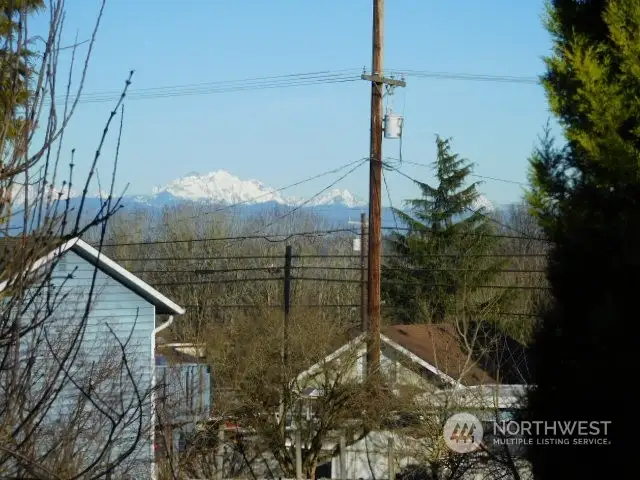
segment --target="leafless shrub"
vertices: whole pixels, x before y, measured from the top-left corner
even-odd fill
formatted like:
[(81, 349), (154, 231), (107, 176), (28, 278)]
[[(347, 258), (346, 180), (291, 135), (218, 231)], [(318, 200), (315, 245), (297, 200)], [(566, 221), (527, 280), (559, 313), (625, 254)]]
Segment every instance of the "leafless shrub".
[[(291, 244), (293, 251), (292, 304), (299, 308), (315, 309), (314, 315), (322, 315), (330, 323), (339, 318), (345, 330), (359, 324), (359, 285), (351, 282), (359, 278), (359, 258), (335, 258), (352, 254), (351, 245), (352, 235), (311, 234), (324, 230), (315, 217), (300, 213), (280, 226), (275, 237), (255, 235), (262, 226), (275, 222), (279, 216), (237, 219), (225, 210), (217, 211), (213, 206), (202, 212), (200, 207), (186, 206), (165, 209), (160, 218), (151, 218), (149, 212), (120, 217), (110, 223), (108, 254), (153, 285), (157, 285), (187, 308), (186, 317), (172, 327), (173, 340), (191, 342), (212, 325), (229, 325), (235, 318), (260, 313), (260, 309), (282, 309), (283, 301), (285, 244)], [(153, 231), (153, 241), (145, 244), (144, 231)], [(288, 236), (299, 232), (311, 232), (307, 235)], [(348, 280), (347, 284), (335, 280)]]
[[(0, 34), (0, 223), (1, 234), (0, 303), (0, 474), (12, 478), (95, 478), (116, 473), (120, 478), (150, 471), (149, 457), (137, 448), (148, 433), (150, 384), (139, 381), (149, 377), (149, 360), (139, 356), (135, 337), (137, 313), (132, 315), (132, 327), (103, 312), (107, 303), (98, 292), (105, 280), (94, 267), (80, 279), (60, 267), (65, 257), (53, 254), (62, 252), (67, 242), (98, 226), (101, 230), (120, 206), (113, 190), (113, 178), (109, 194), (96, 213), (85, 211), (87, 198), (101, 150), (124, 98), (131, 77), (107, 121), (76, 207), (71, 202), (75, 156), (73, 150), (68, 174), (63, 171), (65, 133), (79, 100), (105, 2), (102, 2), (85, 57), (80, 62), (79, 83), (73, 85), (78, 45), (60, 45), (65, 1), (52, 0), (47, 3), (48, 30), (38, 37), (31, 33), (29, 20), (34, 8), (44, 8), (44, 2), (35, 0), (24, 2), (0, 2), (3, 30)], [(64, 48), (72, 50), (68, 76), (60, 73), (59, 52)]]
[[(203, 429), (180, 460), (179, 469), (192, 477), (210, 475), (221, 467), (214, 456), (221, 446), (225, 451), (224, 476), (234, 475), (264, 477), (295, 476), (296, 460), (296, 431), (300, 436), (303, 471), (307, 478), (312, 478), (319, 462), (334, 455), (338, 448), (340, 435), (346, 435), (348, 443), (355, 442), (383, 421), (391, 404), (391, 398), (378, 388), (377, 380), (363, 380), (356, 367), (362, 355), (362, 344), (346, 347), (339, 357), (326, 359), (327, 355), (348, 341), (343, 329), (326, 324), (321, 318), (307, 312), (292, 314), (284, 347), (282, 315), (267, 311), (259, 315), (245, 317), (224, 328), (216, 327), (207, 336), (207, 360), (211, 367), (216, 395), (212, 422)], [(219, 435), (219, 422), (227, 422), (236, 426)]]

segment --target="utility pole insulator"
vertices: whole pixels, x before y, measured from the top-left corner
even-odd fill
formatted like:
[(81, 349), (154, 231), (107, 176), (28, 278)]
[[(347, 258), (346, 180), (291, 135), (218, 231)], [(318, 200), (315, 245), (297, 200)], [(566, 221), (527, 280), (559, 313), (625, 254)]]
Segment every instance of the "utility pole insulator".
[(383, 84), (395, 87), (405, 87), (407, 83), (403, 80), (399, 80), (388, 77), (384, 77), (383, 75), (376, 74), (370, 75), (364, 74), (361, 75), (361, 79), (369, 81), (374, 83)]

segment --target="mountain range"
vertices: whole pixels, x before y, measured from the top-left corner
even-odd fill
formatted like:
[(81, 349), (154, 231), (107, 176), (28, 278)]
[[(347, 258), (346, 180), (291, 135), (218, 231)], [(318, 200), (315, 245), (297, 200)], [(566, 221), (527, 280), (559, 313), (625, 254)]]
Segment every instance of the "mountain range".
[[(224, 170), (202, 174), (193, 172), (172, 181), (162, 186), (154, 187), (150, 194), (127, 195), (122, 198), (122, 203), (127, 210), (154, 209), (183, 204), (212, 205), (234, 208), (234, 213), (256, 214), (267, 209), (295, 209), (310, 211), (334, 224), (342, 224), (350, 220), (357, 220), (362, 212), (367, 210), (367, 202), (347, 190), (335, 188), (330, 188), (306, 199), (284, 195), (285, 188), (274, 189), (257, 180), (243, 180)], [(89, 194), (85, 201), (86, 212), (90, 213), (100, 207), (100, 193)], [(396, 224), (391, 208), (383, 208), (383, 224), (390, 226)], [(494, 207), (486, 197), (481, 196), (474, 207), (493, 211)], [(76, 205), (81, 196), (71, 190), (68, 194), (71, 205)], [(18, 192), (17, 197), (24, 196)]]
[(223, 169), (205, 174), (191, 173), (160, 187), (154, 187), (150, 195), (140, 195), (133, 197), (137, 202), (149, 204), (183, 201), (229, 205), (236, 204), (250, 204), (273, 203), (285, 206), (298, 206), (303, 205), (309, 207), (336, 205), (352, 208), (365, 206), (366, 202), (356, 197), (348, 191), (335, 188), (327, 190), (308, 200), (283, 195), (283, 189), (274, 189), (257, 180), (242, 180)]

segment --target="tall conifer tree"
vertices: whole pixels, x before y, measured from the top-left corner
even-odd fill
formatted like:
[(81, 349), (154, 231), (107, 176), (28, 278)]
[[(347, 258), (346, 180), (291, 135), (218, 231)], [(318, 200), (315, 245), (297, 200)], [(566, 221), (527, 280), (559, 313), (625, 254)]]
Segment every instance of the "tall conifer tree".
[(529, 201), (553, 245), (549, 260), (548, 275), (553, 301), (542, 313), (541, 327), (536, 333), (532, 349), (533, 387), (528, 398), (528, 416), (534, 421), (607, 421), (607, 437), (601, 429), (600, 442), (613, 442), (613, 446), (576, 444), (587, 437), (574, 434), (570, 445), (541, 445), (536, 441), (530, 450), (536, 479), (599, 478), (626, 478), (635, 467), (633, 457), (623, 452), (623, 445), (615, 442), (629, 426), (629, 411), (624, 406), (636, 404), (626, 390), (618, 387), (614, 375), (629, 372), (637, 362), (633, 356), (638, 344), (634, 326), (638, 315), (636, 299), (640, 288), (640, 252), (640, 50), (640, 3), (636, 0), (554, 0), (548, 5), (547, 27), (553, 38), (553, 53), (546, 59), (547, 71), (543, 79), (550, 106), (562, 126), (567, 144), (557, 148), (547, 132), (531, 161), (531, 189)]
[(468, 183), (473, 166), (469, 161), (452, 152), (450, 139), (436, 138), (437, 156), (434, 166), (437, 185), (433, 187), (423, 182), (416, 182), (423, 197), (406, 201), (409, 213), (396, 209), (394, 213), (408, 228), (407, 233), (393, 233), (387, 243), (391, 257), (383, 269), (383, 293), (386, 305), (392, 307), (395, 320), (404, 323), (437, 323), (449, 321), (455, 314), (473, 317), (486, 316), (506, 300), (507, 295), (482, 288), (499, 274), (502, 262), (488, 261), (484, 255), (492, 251), (496, 243), (492, 223), (482, 207), (475, 207), (480, 198), (476, 183)]

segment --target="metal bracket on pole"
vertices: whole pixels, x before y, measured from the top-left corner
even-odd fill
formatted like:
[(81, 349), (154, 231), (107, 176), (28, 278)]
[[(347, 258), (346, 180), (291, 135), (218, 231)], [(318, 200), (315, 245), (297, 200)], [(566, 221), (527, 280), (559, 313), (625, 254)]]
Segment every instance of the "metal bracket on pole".
[(407, 83), (403, 80), (399, 80), (375, 74), (373, 75), (364, 74), (360, 76), (362, 80), (366, 80), (374, 83), (388, 85), (396, 87), (405, 87)]

